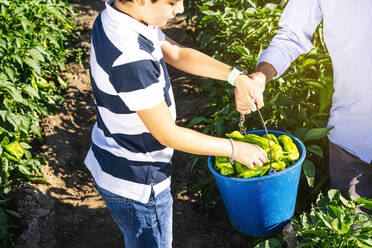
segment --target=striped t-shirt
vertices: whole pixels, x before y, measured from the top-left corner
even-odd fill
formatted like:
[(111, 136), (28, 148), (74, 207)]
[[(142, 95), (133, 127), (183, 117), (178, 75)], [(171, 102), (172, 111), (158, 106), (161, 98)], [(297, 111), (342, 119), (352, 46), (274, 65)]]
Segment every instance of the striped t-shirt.
[(138, 116), (136, 111), (152, 108), (165, 100), (175, 121), (176, 115), (174, 98), (166, 66), (160, 46), (166, 37), (158, 27), (151, 27), (141, 23), (127, 15), (116, 10), (110, 4), (114, 1), (107, 0), (105, 9), (97, 18), (94, 24), (92, 32), (90, 63), (91, 82), (95, 100), (97, 120), (92, 131), (92, 145), (86, 157), (85, 162), (97, 184), (101, 187), (118, 195), (145, 203), (147, 204), (152, 188), (156, 195), (170, 186), (171, 160), (173, 149), (163, 146), (154, 138)]

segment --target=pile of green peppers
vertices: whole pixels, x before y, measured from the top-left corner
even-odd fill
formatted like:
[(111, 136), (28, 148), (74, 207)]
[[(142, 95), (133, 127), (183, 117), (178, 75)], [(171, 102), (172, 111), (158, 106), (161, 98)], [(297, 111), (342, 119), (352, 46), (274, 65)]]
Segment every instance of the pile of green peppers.
[[(231, 133), (225, 135), (234, 140), (255, 144), (262, 148), (268, 155), (269, 161), (265, 163), (262, 167), (255, 167), (251, 169), (235, 160), (233, 165), (231, 164), (228, 157), (215, 157), (215, 169), (220, 173), (225, 176), (241, 178), (248, 178), (264, 176), (270, 169), (270, 160), (271, 162), (271, 167), (278, 171), (280, 171), (294, 164), (298, 160), (300, 155), (298, 150), (291, 137), (285, 135), (281, 135), (277, 137), (273, 134), (269, 134), (267, 139), (267, 135), (259, 136), (255, 134), (242, 134), (238, 131), (234, 131)], [(270, 153), (269, 142), (270, 142), (272, 158), (270, 157)]]

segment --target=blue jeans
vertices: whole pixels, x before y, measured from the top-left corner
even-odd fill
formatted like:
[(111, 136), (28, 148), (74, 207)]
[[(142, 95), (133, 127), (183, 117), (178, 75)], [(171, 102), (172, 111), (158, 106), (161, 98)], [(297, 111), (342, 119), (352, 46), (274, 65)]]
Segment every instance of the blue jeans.
[(107, 206), (115, 223), (117, 224), (124, 235), (124, 243), (126, 248), (168, 248), (172, 247), (172, 207), (173, 199), (170, 192), (170, 187), (169, 187), (155, 197), (153, 190), (147, 204), (146, 204), (116, 195), (100, 187), (95, 182), (95, 187), (96, 187)]

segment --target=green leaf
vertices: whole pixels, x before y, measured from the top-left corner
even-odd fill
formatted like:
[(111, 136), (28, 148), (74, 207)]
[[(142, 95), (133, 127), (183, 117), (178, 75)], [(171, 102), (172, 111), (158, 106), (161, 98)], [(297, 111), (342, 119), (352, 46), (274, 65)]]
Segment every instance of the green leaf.
[(296, 128), (295, 135), (297, 137), (301, 140), (303, 141), (306, 135), (309, 130), (309, 128), (305, 128), (301, 127), (300, 128)]
[(350, 225), (345, 224), (345, 222), (341, 222), (341, 227), (340, 232), (341, 234), (345, 234), (349, 232), (350, 230)]
[(314, 187), (315, 175), (315, 167), (314, 163), (310, 160), (309, 159), (305, 159), (303, 163), (303, 170), (309, 186), (312, 187)]
[(339, 190), (335, 189), (330, 189), (328, 192), (328, 199), (329, 197), (330, 201), (333, 201), (338, 202), (340, 198), (340, 194), (341, 195)]
[(367, 248), (371, 248), (372, 246), (372, 238), (370, 237), (365, 237), (365, 236), (363, 237), (359, 236), (358, 238), (357, 236), (357, 241), (359, 246), (357, 247)]
[(326, 87), (320, 89), (319, 94), (319, 112), (323, 112), (328, 106), (330, 106), (333, 93), (334, 89), (333, 88), (332, 79), (331, 82), (324, 82)]
[(208, 16), (215, 16), (219, 15), (219, 12), (215, 12), (210, 10), (204, 10), (200, 12), (202, 12), (202, 13)]
[(304, 140), (305, 141), (317, 140), (322, 138), (325, 137), (331, 128), (311, 128), (306, 134)]
[(340, 196), (340, 200), (344, 206), (345, 206), (349, 208), (354, 208), (355, 206), (355, 204), (351, 201), (349, 201), (346, 199), (341, 195)]
[(26, 85), (23, 89), (26, 93), (32, 97), (34, 97), (38, 99), (40, 99), (40, 97), (38, 93), (32, 86), (28, 85)]
[(26, 167), (22, 164), (20, 162), (17, 166), (19, 171), (20, 172), (26, 176), (31, 176), (33, 175), (31, 171)]
[(260, 243), (253, 247), (256, 248), (280, 248), (284, 247), (282, 246), (280, 241), (276, 238), (270, 238)]
[(46, 179), (42, 177), (29, 177), (30, 182), (38, 184), (42, 184), (51, 185), (51, 183)]
[(6, 120), (7, 110), (0, 110), (0, 116), (4, 122)]
[(67, 82), (65, 82), (58, 74), (57, 77), (58, 82), (63, 89), (66, 89), (68, 85)]
[(33, 147), (28, 144), (24, 142), (19, 142), (19, 145), (24, 149), (30, 149)]
[(302, 64), (302, 67), (311, 66), (309, 65), (314, 65), (318, 64), (318, 61), (317, 60), (312, 58), (307, 58), (309, 59), (305, 59)]
[(311, 145), (306, 147), (308, 151), (309, 151), (313, 153), (321, 158), (325, 158), (323, 156), (323, 151), (321, 147), (317, 145)]
[(360, 198), (355, 201), (359, 204), (361, 204), (364, 206), (362, 207), (370, 210), (372, 210), (372, 199)]
[(19, 125), (20, 127), (21, 122), (20, 118), (15, 114), (9, 111), (7, 111), (7, 113), (6, 120), (13, 126), (15, 130), (19, 130)]
[(327, 238), (328, 236), (328, 232), (327, 232), (323, 230), (306, 230), (301, 233), (303, 234), (313, 234), (322, 238)]
[(32, 58), (36, 61), (46, 62), (45, 61), (44, 57), (40, 52), (40, 51), (34, 48), (32, 48), (29, 52)]
[(13, 72), (12, 68), (7, 67), (5, 68), (4, 69), (4, 70), (7, 75), (12, 82), (14, 82), (16, 78), (15, 77), (14, 70)]
[(26, 64), (30, 66), (36, 73), (40, 75), (41, 73), (41, 69), (38, 63), (34, 60), (28, 57), (27, 56), (24, 60)]
[(4, 240), (6, 237), (8, 233), (8, 221), (7, 216), (4, 210), (0, 206), (0, 240)]
[(6, 209), (5, 210), (8, 214), (17, 218), (21, 218), (22, 217), (21, 214), (20, 214), (17, 212), (12, 210)]
[(305, 81), (307, 82), (303, 82), (305, 83), (312, 86), (316, 87), (320, 89), (324, 88), (324, 85), (318, 82), (312, 81)]
[(322, 221), (325, 226), (332, 230), (333, 230), (333, 227), (330, 222), (331, 221), (333, 220), (331, 219), (320, 212), (315, 212), (316, 216), (318, 216)]
[(335, 215), (336, 216), (338, 217), (336, 218), (341, 218), (342, 213), (342, 209), (341, 211), (338, 207), (331, 205), (329, 205), (330, 208)]
[(18, 102), (23, 103), (24, 98), (22, 96), (21, 92), (10, 83), (8, 82), (2, 82), (4, 83), (0, 84), (0, 89), (9, 93), (14, 100)]

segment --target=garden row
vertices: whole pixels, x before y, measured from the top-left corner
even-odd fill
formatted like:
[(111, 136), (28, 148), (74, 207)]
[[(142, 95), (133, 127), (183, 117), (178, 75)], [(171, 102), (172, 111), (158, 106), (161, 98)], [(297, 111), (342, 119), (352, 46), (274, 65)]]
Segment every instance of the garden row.
[[(326, 127), (333, 93), (331, 61), (323, 41), (322, 30), (321, 24), (314, 34), (312, 50), (305, 55), (299, 57), (281, 77), (273, 80), (267, 85), (264, 96), (265, 106), (262, 110), (268, 129), (285, 131), (292, 134), (302, 140), (306, 147), (307, 156), (303, 164), (298, 197), (295, 214), (300, 220), (296, 226), (300, 233), (312, 234), (302, 240), (302, 246), (317, 247), (315, 243), (325, 238), (329, 239), (328, 247), (372, 247), (372, 242), (370, 238), (372, 234), (372, 221), (370, 217), (355, 217), (353, 210), (359, 204), (371, 204), (371, 202), (363, 200), (349, 202), (344, 199), (335, 191), (331, 191), (325, 197), (318, 194), (329, 186), (328, 165), (328, 147), (327, 134), (330, 129)], [(188, 20), (195, 24), (195, 28), (200, 49), (219, 60), (238, 67), (249, 72), (254, 72), (259, 55), (269, 44), (278, 28), (278, 23), (287, 0), (199, 0), (187, 2)], [(210, 103), (204, 106), (206, 114), (194, 119), (189, 125), (203, 124), (205, 133), (223, 137), (238, 127), (239, 115), (235, 109), (233, 87), (227, 87), (226, 83), (207, 79), (200, 89), (208, 91)], [(202, 203), (207, 206), (217, 206), (221, 201), (211, 175), (203, 179), (191, 189), (195, 191), (202, 190)], [(247, 126), (247, 130), (263, 129), (257, 114), (251, 114), (245, 117), (249, 120)], [(359, 231), (351, 230), (351, 225), (365, 221), (369, 227)], [(261, 247), (282, 247), (282, 241), (272, 240), (269, 246)], [(194, 164), (208, 164), (201, 157), (197, 157)]]
[(36, 155), (37, 144), (42, 141), (42, 132), (40, 128), (42, 117), (54, 111), (56, 106), (63, 104), (64, 100), (60, 94), (67, 86), (66, 82), (58, 75), (65, 67), (66, 59), (72, 52), (65, 49), (67, 37), (72, 36), (75, 23), (71, 17), (74, 11), (65, 0), (1, 0), (0, 5), (0, 136), (0, 161), (1, 165), (0, 178), (0, 247), (11, 247), (13, 234), (16, 227), (14, 218), (23, 218), (16, 212), (7, 208), (9, 200), (7, 196), (14, 186), (22, 182), (41, 183), (48, 183), (43, 176), (40, 167), (46, 163), (45, 158)]

